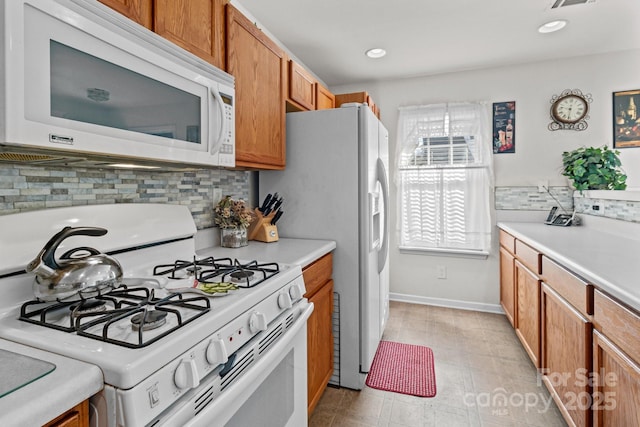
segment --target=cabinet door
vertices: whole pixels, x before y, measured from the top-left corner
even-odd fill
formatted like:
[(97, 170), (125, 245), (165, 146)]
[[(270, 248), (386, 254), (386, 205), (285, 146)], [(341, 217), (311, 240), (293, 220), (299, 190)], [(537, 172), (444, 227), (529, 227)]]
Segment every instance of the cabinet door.
[(333, 281), (330, 280), (308, 300), (314, 304), (314, 310), (307, 323), (308, 354), (308, 415), (312, 413), (327, 385), (333, 372), (333, 355), (334, 347), (332, 329), (333, 297)]
[(227, 71), (235, 77), (236, 97), (236, 167), (262, 169), (285, 169), (285, 88), (286, 58), (284, 52), (249, 20), (233, 7), (228, 4), (227, 9)]
[(327, 88), (316, 82), (316, 109), (318, 110), (335, 108), (335, 98), (334, 94), (330, 92)]
[(289, 99), (298, 104), (307, 110), (316, 110), (316, 97), (315, 80), (311, 74), (307, 72), (304, 68), (292, 60), (290, 60), (289, 63), (288, 85), (289, 91)]
[(516, 327), (515, 307), (516, 303), (516, 298), (514, 278), (514, 257), (504, 248), (500, 246), (500, 301), (506, 315), (512, 326)]
[(89, 409), (88, 400), (86, 400), (44, 425), (43, 427), (89, 427)]
[(99, 1), (120, 13), (128, 18), (149, 29), (152, 29), (153, 22), (152, 11), (152, 0), (99, 0)]
[(225, 12), (224, 7), (228, 0), (155, 0), (154, 21), (154, 31), (158, 34), (197, 56), (224, 70), (225, 50)]
[(541, 321), (542, 349), (541, 364), (542, 378), (554, 399), (568, 424), (575, 426), (589, 426), (591, 421), (590, 403), (591, 389), (588, 379), (592, 364), (592, 324), (579, 312), (547, 285), (542, 283), (542, 311)]
[(517, 321), (516, 326), (516, 332), (524, 347), (536, 367), (540, 368), (540, 362), (539, 358), (540, 350), (540, 282), (537, 275), (528, 270), (523, 264), (516, 259), (515, 264), (516, 296), (516, 303), (517, 307), (516, 316)]
[(594, 330), (593, 338), (594, 344), (594, 361), (593, 368), (596, 373), (594, 386), (593, 401), (594, 427), (640, 426), (640, 366), (614, 344), (601, 334)]

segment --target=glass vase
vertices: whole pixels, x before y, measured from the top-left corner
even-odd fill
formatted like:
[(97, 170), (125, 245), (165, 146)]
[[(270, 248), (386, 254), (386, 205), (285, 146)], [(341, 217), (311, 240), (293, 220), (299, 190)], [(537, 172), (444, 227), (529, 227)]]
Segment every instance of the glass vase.
[(220, 230), (221, 242), (221, 247), (232, 248), (236, 248), (246, 246), (248, 245), (247, 232), (247, 228), (224, 228)]

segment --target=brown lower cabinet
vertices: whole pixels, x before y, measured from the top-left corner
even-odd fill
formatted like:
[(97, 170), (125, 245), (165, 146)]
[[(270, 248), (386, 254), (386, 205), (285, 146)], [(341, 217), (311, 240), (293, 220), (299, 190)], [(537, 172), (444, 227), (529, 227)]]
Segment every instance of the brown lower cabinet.
[(514, 261), (514, 257), (508, 250), (503, 247), (500, 247), (500, 301), (506, 316), (513, 327), (516, 327), (515, 308), (515, 290)]
[(311, 415), (326, 388), (333, 373), (333, 354), (334, 350), (332, 322), (333, 310), (333, 303), (332, 254), (329, 253), (304, 268), (303, 273), (306, 290), (305, 296), (314, 306), (314, 310), (307, 322), (307, 331), (308, 391), (308, 415)]
[[(539, 374), (569, 426), (590, 427), (607, 427), (640, 426), (640, 312), (627, 306), (600, 289), (597, 283), (589, 283), (556, 261), (501, 229), (501, 275), (508, 276), (501, 279), (501, 302), (510, 301), (509, 290), (502, 289), (514, 276), (516, 333), (539, 370)], [(510, 262), (513, 247), (514, 272), (502, 267)], [(535, 274), (536, 264), (540, 269)]]
[(44, 425), (43, 427), (89, 427), (89, 408), (88, 399), (79, 404)]
[(541, 330), (542, 346), (541, 369), (542, 379), (556, 402), (565, 419), (570, 426), (591, 426), (591, 416), (590, 405), (591, 389), (589, 375), (592, 363), (592, 323), (546, 284), (542, 283), (542, 326)]
[(539, 368), (540, 364), (539, 356), (540, 352), (540, 282), (538, 276), (532, 272), (523, 264), (516, 259), (514, 266), (515, 266), (515, 278), (517, 316), (516, 333), (535, 366)]
[(636, 311), (626, 307), (601, 291), (597, 290), (594, 293), (594, 348), (594, 372), (598, 373), (594, 390), (594, 425), (598, 427), (607, 426), (640, 426), (640, 316)]

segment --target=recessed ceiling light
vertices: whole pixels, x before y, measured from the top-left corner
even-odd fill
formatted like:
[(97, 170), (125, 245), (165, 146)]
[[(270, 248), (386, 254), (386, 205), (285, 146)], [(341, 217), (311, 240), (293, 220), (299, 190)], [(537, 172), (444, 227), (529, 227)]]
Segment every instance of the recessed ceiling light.
[(560, 30), (566, 26), (568, 22), (569, 21), (563, 20), (554, 20), (556, 21), (551, 21), (546, 23), (542, 25), (538, 28), (538, 32), (543, 33), (549, 33), (554, 32)]
[(384, 49), (380, 48), (374, 48), (370, 49), (365, 52), (368, 57), (373, 58), (380, 58), (386, 55), (386, 51)]

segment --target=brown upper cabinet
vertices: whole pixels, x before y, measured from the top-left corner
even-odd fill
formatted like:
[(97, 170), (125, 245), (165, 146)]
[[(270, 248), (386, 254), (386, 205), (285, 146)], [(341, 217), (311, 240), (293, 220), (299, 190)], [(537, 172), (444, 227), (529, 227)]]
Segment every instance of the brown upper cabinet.
[(153, 31), (153, 0), (98, 0), (99, 2), (104, 4), (137, 23)]
[(316, 110), (328, 109), (336, 108), (335, 95), (322, 85), (320, 83), (316, 83)]
[(221, 69), (225, 69), (225, 5), (230, 0), (98, 0), (101, 2), (136, 22), (157, 33), (157, 34)]
[(236, 102), (236, 164), (237, 168), (256, 169), (284, 169), (286, 160), (285, 131), (285, 110), (287, 59), (283, 50), (270, 39), (255, 25), (241, 13), (231, 5), (227, 5), (226, 25), (227, 41), (227, 72), (235, 76)]
[(316, 110), (316, 80), (308, 71), (294, 61), (289, 59), (288, 80), (288, 101), (297, 104), (305, 110)]
[(335, 95), (314, 78), (312, 74), (293, 60), (289, 60), (288, 79), (288, 84), (287, 111), (302, 111), (328, 109), (335, 108)]
[(154, 0), (154, 31), (158, 34), (197, 56), (221, 69), (225, 69), (225, 6), (228, 0)]
[(360, 103), (366, 103), (376, 116), (376, 117), (380, 118), (380, 110), (371, 97), (367, 92), (354, 92), (356, 93), (338, 94), (335, 95), (335, 107), (340, 107), (342, 104), (355, 102)]

